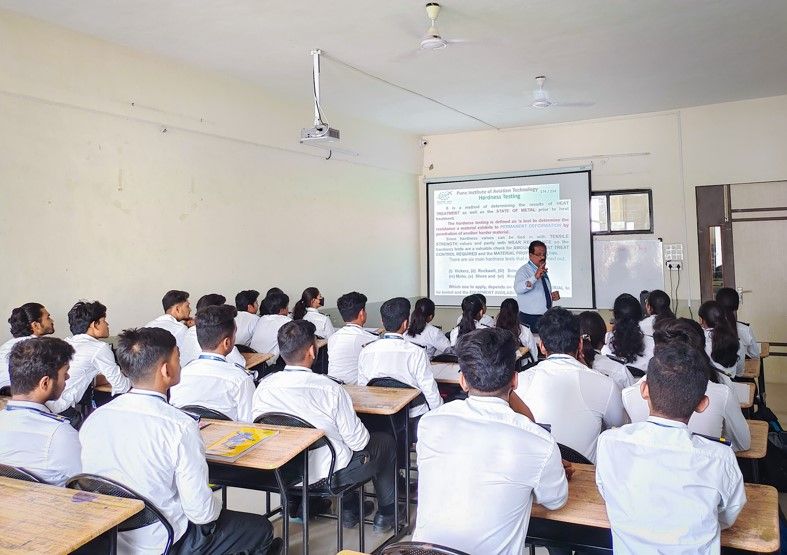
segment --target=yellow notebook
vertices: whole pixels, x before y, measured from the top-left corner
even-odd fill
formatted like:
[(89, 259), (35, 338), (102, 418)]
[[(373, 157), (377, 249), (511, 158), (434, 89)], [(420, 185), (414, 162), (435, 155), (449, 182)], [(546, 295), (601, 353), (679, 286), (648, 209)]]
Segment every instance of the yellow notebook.
[(206, 458), (216, 461), (233, 462), (239, 458), (251, 449), (263, 441), (278, 434), (278, 431), (249, 427), (242, 427), (234, 430), (206, 447)]

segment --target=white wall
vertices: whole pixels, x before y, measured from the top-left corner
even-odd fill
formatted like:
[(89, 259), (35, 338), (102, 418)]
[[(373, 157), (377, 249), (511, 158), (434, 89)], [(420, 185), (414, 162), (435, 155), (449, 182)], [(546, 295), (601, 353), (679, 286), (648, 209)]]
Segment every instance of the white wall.
[[(312, 121), (309, 103), (291, 103), (269, 97), (259, 88), (223, 75), (203, 72), (16, 15), (0, 11), (0, 68), (0, 257), (0, 316), (9, 314), (12, 307), (33, 300), (44, 303), (55, 316), (57, 335), (68, 335), (66, 311), (79, 298), (98, 299), (108, 305), (113, 334), (123, 327), (141, 324), (161, 313), (160, 298), (170, 287), (191, 291), (193, 303), (203, 293), (218, 291), (232, 299), (239, 289), (282, 286), (295, 302), (305, 286), (319, 286), (331, 306), (343, 291), (361, 289), (373, 300), (417, 293), (419, 272), (417, 174), (421, 163), (417, 137), (333, 114), (331, 122), (342, 130), (342, 147), (360, 152), (358, 158), (323, 160), (324, 153), (297, 145), (298, 130)], [(6, 326), (0, 326), (0, 339), (9, 336)]]

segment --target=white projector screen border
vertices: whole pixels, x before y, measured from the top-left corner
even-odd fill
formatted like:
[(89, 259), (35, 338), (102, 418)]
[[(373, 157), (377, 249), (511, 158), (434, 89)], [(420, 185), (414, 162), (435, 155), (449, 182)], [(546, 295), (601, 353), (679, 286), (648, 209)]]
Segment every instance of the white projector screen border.
[[(427, 282), (427, 294), (438, 306), (451, 307), (460, 306), (462, 295), (455, 295), (453, 299), (445, 300), (452, 295), (435, 295), (434, 254), (434, 231), (433, 196), (440, 185), (455, 185), (460, 189), (464, 183), (468, 184), (463, 188), (469, 188), (480, 182), (512, 179), (513, 178), (540, 178), (570, 174), (585, 174), (587, 185), (587, 194), (581, 208), (573, 207), (571, 214), (572, 223), (576, 223), (577, 215), (586, 222), (586, 229), (576, 234), (572, 233), (572, 244), (583, 245), (583, 250), (590, 259), (586, 261), (590, 271), (590, 284), (585, 280), (577, 280), (572, 274), (572, 284), (582, 283), (584, 287), (583, 303), (560, 302), (556, 305), (572, 309), (590, 309), (596, 307), (596, 298), (592, 234), (590, 230), (590, 201), (592, 193), (592, 166), (580, 166), (576, 167), (500, 173), (436, 178), (428, 178), (424, 181), (426, 186), (427, 252), (426, 260)], [(513, 279), (511, 279), (512, 285), (510, 295), (488, 295), (488, 306), (498, 306), (505, 297), (516, 297), (513, 290)], [(522, 259), (523, 264), (526, 260), (526, 251)], [(570, 265), (574, 268), (573, 258)], [(590, 300), (589, 306), (586, 299)]]

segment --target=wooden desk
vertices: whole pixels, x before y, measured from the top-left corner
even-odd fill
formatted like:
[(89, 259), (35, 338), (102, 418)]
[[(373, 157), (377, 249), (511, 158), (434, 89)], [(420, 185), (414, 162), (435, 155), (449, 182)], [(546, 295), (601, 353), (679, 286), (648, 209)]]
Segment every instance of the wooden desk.
[(751, 445), (749, 450), (737, 452), (735, 457), (747, 459), (760, 459), (765, 457), (767, 448), (767, 444), (768, 426), (767, 422), (758, 420), (746, 420), (749, 426), (751, 437)]
[(269, 360), (273, 358), (273, 354), (269, 353), (242, 353), (245, 360), (245, 365), (246, 369), (250, 369)]
[(760, 342), (760, 356), (761, 358), (765, 358), (769, 356), (770, 346), (769, 342)]
[(758, 378), (760, 374), (760, 358), (754, 358), (752, 359), (745, 359), (745, 365), (744, 370), (738, 377), (754, 379)]
[(741, 407), (742, 408), (752, 408), (756, 388), (755, 384), (751, 382), (732, 382)]
[[(733, 526), (721, 532), (721, 545), (725, 547), (757, 552), (773, 552), (779, 549), (778, 507), (778, 494), (774, 487), (752, 484), (745, 484), (747, 503)], [(599, 493), (595, 481), (595, 467), (591, 465), (573, 464), (576, 471), (569, 483), (569, 497), (565, 506), (555, 511), (549, 511), (538, 505), (533, 505), (531, 518), (601, 528), (610, 528), (604, 502)]]
[(0, 410), (3, 410), (5, 407), (7, 403), (11, 398), (10, 397), (0, 396)]
[(366, 554), (361, 552), (349, 550), (342, 550), (336, 555), (368, 555)]
[(7, 554), (17, 553), (24, 554), (36, 553), (65, 554), (73, 551), (115, 527), (144, 508), (143, 501), (108, 496), (0, 477), (0, 553)]
[(404, 408), (421, 393), (419, 389), (410, 389), (386, 387), (375, 387), (352, 385), (347, 384), (343, 386), (352, 399), (354, 409), (357, 413), (390, 416), (396, 414)]

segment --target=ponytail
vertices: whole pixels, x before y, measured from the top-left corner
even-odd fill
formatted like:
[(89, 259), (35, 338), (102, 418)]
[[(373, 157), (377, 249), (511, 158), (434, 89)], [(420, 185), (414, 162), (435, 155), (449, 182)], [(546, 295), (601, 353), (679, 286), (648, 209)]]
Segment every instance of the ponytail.
[(308, 308), (313, 300), (319, 297), (319, 290), (315, 287), (308, 287), (303, 291), (301, 299), (296, 302), (293, 309), (293, 320), (300, 320), (304, 318)]
[(38, 303), (30, 302), (13, 309), (10, 317), (8, 321), (11, 333), (14, 338), (19, 338), (31, 335), (33, 333), (32, 328), (32, 324), (40, 320), (43, 314), (44, 306)]
[(508, 298), (501, 303), (499, 312), (497, 316), (495, 325), (497, 328), (504, 329), (511, 332), (515, 338), (515, 342), (521, 347), (520, 335), (521, 333), (519, 317), (519, 307), (518, 302), (514, 299)]
[(578, 317), (582, 342), (582, 350), (586, 364), (592, 368), (597, 353), (595, 349), (602, 348), (606, 333), (606, 325), (603, 319), (597, 312), (591, 311), (583, 311)]
[(664, 319), (676, 318), (671, 309), (671, 301), (669, 295), (663, 291), (658, 289), (650, 292), (647, 297), (646, 302), (650, 309), (652, 315), (656, 316), (654, 323), (659, 322)]
[(476, 329), (476, 316), (482, 311), (483, 307), (481, 299), (476, 295), (469, 295), (463, 299), (461, 307), (463, 312), (458, 328), (458, 337)]
[(639, 322), (642, 318), (642, 309), (638, 300), (631, 295), (624, 293), (615, 300), (613, 311), (615, 323), (611, 344), (612, 349), (617, 357), (622, 358), (628, 365), (644, 354), (645, 347), (644, 342), (644, 336), (639, 326)]
[(701, 305), (698, 314), (706, 324), (708, 328), (712, 328), (711, 335), (711, 359), (715, 362), (725, 367), (732, 367), (737, 363), (738, 357), (739, 340), (737, 336), (737, 331), (730, 323), (727, 313), (717, 301), (707, 301)]
[(435, 303), (428, 298), (421, 298), (416, 302), (412, 313), (410, 319), (407, 332), (406, 333), (412, 337), (415, 337), (423, 332), (430, 316), (433, 317), (435, 313)]

